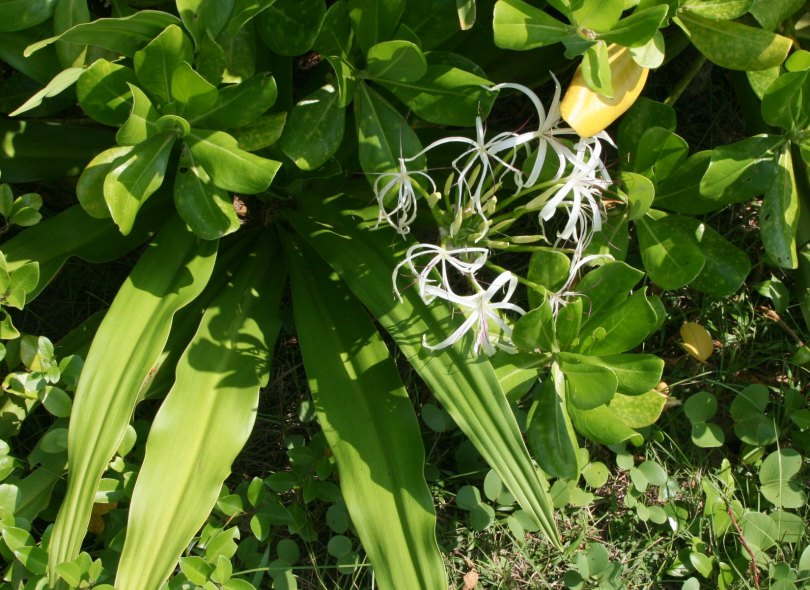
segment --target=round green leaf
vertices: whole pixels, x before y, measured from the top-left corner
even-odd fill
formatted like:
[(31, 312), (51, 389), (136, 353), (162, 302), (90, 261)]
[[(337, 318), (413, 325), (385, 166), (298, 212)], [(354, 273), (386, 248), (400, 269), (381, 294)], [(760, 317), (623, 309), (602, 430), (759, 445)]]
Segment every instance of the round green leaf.
[(257, 17), (258, 29), (262, 39), (272, 51), (280, 55), (289, 56), (301, 55), (309, 50), (315, 42), (326, 14), (326, 2), (322, 0), (276, 0)]
[(760, 468), (759, 477), (761, 484), (760, 492), (766, 499), (779, 508), (800, 508), (806, 503), (806, 494), (802, 485), (793, 479), (801, 469), (803, 461), (802, 456), (792, 448), (781, 448), (764, 459)]
[(338, 105), (339, 94), (333, 85), (329, 84), (317, 90), (296, 104), (289, 115), (282, 135), (279, 142), (282, 150), (302, 170), (310, 171), (319, 167), (335, 154), (343, 138), (345, 126), (345, 110)]
[(420, 79), (427, 71), (427, 62), (419, 47), (413, 43), (406, 41), (394, 40), (376, 44), (369, 49), (367, 55), (367, 73), (371, 78), (383, 80), (392, 80), (406, 82), (414, 82)]
[(691, 396), (684, 402), (684, 411), (688, 419), (692, 422), (705, 422), (712, 418), (717, 411), (718, 407), (716, 396), (709, 392), (702, 391)]
[(132, 104), (132, 96), (127, 83), (136, 84), (136, 78), (135, 73), (131, 68), (110, 62), (104, 59), (99, 59), (94, 62), (82, 73), (77, 82), (76, 91), (80, 107), (91, 118), (103, 124), (113, 126), (119, 126), (128, 118)]

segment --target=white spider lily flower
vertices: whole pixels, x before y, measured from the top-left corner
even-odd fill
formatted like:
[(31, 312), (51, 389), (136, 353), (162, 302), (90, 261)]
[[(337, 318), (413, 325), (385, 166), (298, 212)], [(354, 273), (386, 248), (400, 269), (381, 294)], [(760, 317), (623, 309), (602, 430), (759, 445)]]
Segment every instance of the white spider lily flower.
[[(481, 349), (489, 356), (493, 355), (498, 348), (510, 352), (516, 352), (511, 343), (512, 328), (502, 316), (500, 312), (506, 310), (515, 312), (521, 315), (525, 314), (525, 310), (509, 302), (516, 289), (518, 278), (508, 271), (499, 275), (486, 290), (476, 284), (481, 290), (474, 295), (460, 296), (431, 285), (426, 286), (427, 293), (434, 297), (439, 297), (461, 308), (466, 317), (463, 323), (449, 336), (435, 345), (428, 344), (427, 335), (423, 336), (423, 346), (429, 350), (433, 351), (449, 347), (459, 341), (468, 331), (473, 330), (475, 337), (472, 352), (477, 355)], [(503, 290), (503, 296), (498, 302), (494, 300)]]
[[(377, 225), (384, 219), (399, 234), (405, 236), (410, 230), (410, 225), (416, 217), (417, 211), (417, 197), (414, 179), (415, 175), (427, 179), (432, 192), (436, 192), (436, 184), (427, 173), (420, 171), (410, 171), (407, 167), (405, 158), (399, 157), (399, 170), (395, 172), (382, 173), (375, 181), (373, 188), (379, 209)], [(392, 208), (386, 209), (386, 200), (393, 191), (396, 191), (396, 202)]]
[(504, 83), (493, 86), (491, 90), (498, 90), (506, 88), (516, 90), (526, 95), (534, 105), (538, 118), (538, 125), (536, 130), (519, 134), (514, 137), (509, 144), (504, 144), (504, 149), (527, 144), (538, 139), (538, 151), (533, 166), (526, 179), (521, 181), (519, 187), (531, 187), (538, 181), (549, 147), (558, 158), (558, 169), (553, 180), (561, 179), (568, 163), (574, 164), (576, 156), (570, 147), (556, 137), (567, 135), (580, 138), (571, 127), (561, 127), (560, 103), (561, 87), (555, 76), (551, 74), (555, 84), (555, 92), (548, 113), (539, 98), (533, 91), (524, 85), (513, 83)]
[[(396, 266), (392, 274), (393, 289), (398, 299), (402, 300), (397, 284), (397, 277), (402, 267), (406, 265), (417, 280), (418, 291), (424, 302), (428, 304), (434, 300), (436, 296), (428, 294), (428, 286), (446, 293), (453, 293), (448, 274), (448, 266), (462, 275), (473, 277), (484, 265), (489, 255), (489, 249), (478, 247), (467, 247), (448, 249), (443, 246), (425, 243), (410, 246), (406, 253), (405, 259)], [(434, 269), (438, 270), (441, 280), (437, 288)]]
[(601, 230), (602, 220), (602, 212), (598, 195), (610, 185), (611, 179), (601, 159), (601, 143), (597, 142), (577, 143), (576, 164), (564, 183), (553, 187), (545, 193), (552, 196), (541, 210), (539, 216), (542, 221), (549, 221), (561, 205), (568, 211), (568, 221), (563, 229), (557, 233), (560, 240), (574, 239), (580, 243), (582, 249), (586, 247), (593, 233)]
[[(481, 204), (481, 199), (488, 178), (498, 183), (499, 178), (495, 178), (494, 170), (499, 165), (505, 167), (500, 177), (508, 171), (521, 175), (520, 170), (514, 166), (515, 155), (514, 151), (506, 160), (497, 154), (512, 149), (516, 134), (509, 132), (505, 132), (487, 140), (483, 120), (479, 115), (475, 120), (476, 138), (472, 139), (462, 136), (451, 136), (434, 141), (414, 157), (418, 157), (436, 147), (451, 143), (461, 143), (469, 146), (464, 152), (453, 160), (452, 165), (459, 177), (456, 183), (458, 190), (458, 209), (462, 210), (463, 198), (465, 190), (470, 194), (470, 198), (475, 210), (482, 218), (486, 220)], [(481, 166), (477, 178), (473, 183), (473, 187), (467, 177), (474, 169), (477, 164)]]

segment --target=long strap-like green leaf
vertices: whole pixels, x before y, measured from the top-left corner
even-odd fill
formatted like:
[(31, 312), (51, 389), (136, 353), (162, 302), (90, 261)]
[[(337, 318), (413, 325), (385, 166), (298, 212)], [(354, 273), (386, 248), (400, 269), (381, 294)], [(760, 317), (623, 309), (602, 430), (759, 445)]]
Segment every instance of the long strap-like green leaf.
[(97, 486), (108, 463), (118, 447), (128, 425), (143, 381), (166, 343), (174, 313), (197, 296), (208, 281), (216, 256), (217, 243), (200, 240), (190, 233), (178, 217), (173, 217), (165, 224), (141, 258), (117, 294), (93, 341), (78, 385), (70, 421), (68, 440), (68, 483), (66, 495), (56, 520), (49, 545), (49, 573), (51, 584), (56, 582), (55, 565), (78, 556), (87, 527)]
[(285, 211), (285, 215), (318, 252), (332, 266), (390, 334), (419, 374), (487, 462), (496, 472), (523, 509), (534, 517), (554, 545), (560, 547), (558, 533), (554, 524), (552, 503), (546, 490), (547, 484), (533, 464), (513, 414), (492, 366), (485, 357), (470, 358), (460, 344), (432, 353), (422, 348), (423, 334), (440, 341), (455, 325), (448, 309), (440, 305), (426, 306), (413, 288), (403, 291), (403, 301), (398, 303), (392, 293), (391, 273), (411, 242), (394, 242), (391, 232), (372, 231), (374, 212), (341, 211), (339, 195), (330, 199), (302, 200), (299, 211)]
[(175, 383), (155, 417), (146, 447), (145, 458), (133, 492), (125, 541), (115, 584), (117, 590), (158, 590), (171, 573), (182, 553), (211, 512), (233, 461), (246, 442), (255, 421), (260, 388), (268, 382), (273, 347), (281, 325), (280, 306), (282, 290), (286, 278), (277, 241), (267, 236), (255, 243), (255, 247), (205, 312), (198, 330), (178, 363)]
[(380, 588), (386, 590), (439, 590), (447, 587), (447, 578), (435, 538), (435, 514), (430, 493), (424, 478), (424, 452), (416, 416), (396, 369), (383, 342), (362, 306), (323, 262), (309, 248), (286, 239), (292, 286), (296, 327), (317, 417), (337, 461), (341, 488), (355, 528), (371, 562)]

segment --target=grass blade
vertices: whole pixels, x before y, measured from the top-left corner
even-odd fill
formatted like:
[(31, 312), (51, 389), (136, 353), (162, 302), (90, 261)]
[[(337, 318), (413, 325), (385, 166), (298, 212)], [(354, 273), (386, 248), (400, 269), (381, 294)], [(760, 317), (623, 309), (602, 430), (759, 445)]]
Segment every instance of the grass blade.
[(341, 488), (354, 525), (373, 566), (377, 582), (382, 589), (438, 589), (447, 587), (447, 578), (435, 537), (436, 518), (430, 493), (424, 478), (424, 451), (415, 413), (386, 347), (364, 309), (318, 256), (290, 237), (287, 241), (296, 326), (316, 413), (338, 465)]
[(267, 233), (255, 246), (205, 312), (198, 330), (178, 363), (176, 381), (155, 418), (146, 447), (146, 455), (133, 492), (125, 541), (115, 585), (118, 590), (157, 590), (170, 575), (182, 553), (209, 515), (233, 461), (246, 442), (255, 421), (259, 392), (269, 379), (272, 350), (281, 325), (280, 302), (286, 274), (278, 264), (280, 256), (278, 245)]
[(70, 421), (68, 440), (68, 487), (50, 539), (49, 575), (52, 584), (56, 581), (55, 565), (77, 557), (85, 535), (98, 482), (121, 441), (131, 417), (141, 385), (166, 343), (174, 313), (195, 298), (207, 283), (215, 261), (217, 243), (200, 240), (188, 232), (180, 219), (173, 216), (159, 232), (117, 294), (91, 345), (77, 389)]

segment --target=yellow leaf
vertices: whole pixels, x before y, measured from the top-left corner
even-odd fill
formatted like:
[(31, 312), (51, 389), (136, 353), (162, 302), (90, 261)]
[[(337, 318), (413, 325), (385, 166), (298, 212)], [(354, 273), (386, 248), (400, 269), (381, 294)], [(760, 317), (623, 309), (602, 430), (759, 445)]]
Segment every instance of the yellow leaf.
[(628, 48), (612, 44), (608, 48), (611, 79), (614, 93), (612, 98), (601, 95), (586, 85), (582, 73), (582, 65), (579, 66), (560, 105), (560, 112), (563, 119), (582, 137), (590, 137), (602, 131), (632, 106), (642, 91), (648, 75), (648, 69), (638, 65), (633, 59)]
[(704, 363), (711, 355), (713, 351), (713, 343), (710, 333), (701, 325), (694, 322), (685, 322), (680, 329), (680, 334), (683, 340), (682, 347), (693, 357)]

